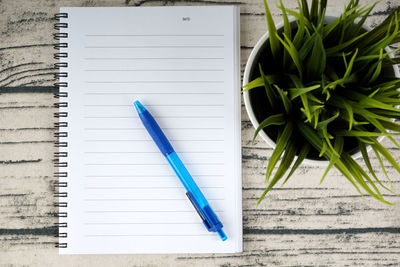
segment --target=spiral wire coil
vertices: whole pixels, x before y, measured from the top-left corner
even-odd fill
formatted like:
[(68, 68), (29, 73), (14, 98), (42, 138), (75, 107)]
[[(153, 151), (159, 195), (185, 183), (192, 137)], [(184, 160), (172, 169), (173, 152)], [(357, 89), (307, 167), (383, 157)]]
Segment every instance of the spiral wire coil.
[[(58, 230), (55, 236), (60, 239), (56, 242), (55, 247), (60, 248), (67, 248), (67, 242), (61, 242), (62, 238), (67, 238), (67, 234), (66, 230), (67, 226), (67, 222), (62, 222), (62, 218), (66, 218), (68, 214), (64, 211), (62, 211), (62, 208), (67, 208), (68, 204), (66, 200), (68, 196), (68, 193), (64, 191), (69, 184), (65, 181), (60, 180), (68, 178), (68, 172), (62, 170), (68, 166), (67, 158), (68, 156), (68, 152), (54, 152), (54, 167), (59, 169), (53, 175), (56, 181), (54, 184), (54, 196), (58, 200), (53, 204), (58, 210), (54, 215), (58, 218), (59, 222), (55, 223), (55, 226)], [(68, 92), (61, 90), (67, 90), (68, 84), (67, 82), (60, 82), (58, 78), (64, 78), (68, 77), (68, 73), (61, 70), (68, 67), (68, 62), (56, 62), (53, 68), (57, 70), (53, 77), (59, 81), (54, 83), (55, 91), (54, 96), (55, 100), (54, 107), (58, 110), (54, 113), (54, 117), (59, 121), (54, 123), (54, 139), (55, 137), (54, 146), (59, 150), (68, 147), (68, 142), (60, 141), (60, 138), (64, 138), (68, 136), (68, 133), (66, 129), (68, 126), (68, 122), (62, 120), (68, 117), (68, 112), (60, 111), (59, 108), (64, 108), (68, 107)], [(64, 60), (68, 57), (68, 53), (59, 51), (68, 47), (68, 43), (63, 41), (68, 37), (68, 33), (57, 32), (53, 34), (53, 39), (59, 41), (53, 45), (57, 51), (54, 55), (54, 59), (58, 61)], [(54, 25), (54, 29), (58, 31), (68, 28), (68, 23), (62, 22), (61, 24), (60, 19), (68, 18), (68, 13), (59, 13), (54, 16), (56, 22)]]

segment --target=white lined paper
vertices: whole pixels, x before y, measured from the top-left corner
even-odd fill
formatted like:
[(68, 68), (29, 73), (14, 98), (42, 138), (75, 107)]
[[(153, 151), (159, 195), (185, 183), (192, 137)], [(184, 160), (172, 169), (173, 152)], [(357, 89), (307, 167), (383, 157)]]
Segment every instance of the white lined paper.
[[(61, 208), (68, 213), (68, 248), (61, 249), (60, 253), (72, 254), (87, 253), (132, 253), (237, 252), (242, 250), (241, 227), (240, 117), (238, 34), (238, 10), (233, 7), (153, 7), (149, 8), (62, 8), (61, 12), (69, 13), (69, 17), (61, 21), (68, 23), (68, 48), (61, 49), (68, 54), (68, 77), (60, 79), (69, 83), (69, 105), (60, 111), (68, 111), (68, 136), (61, 139), (70, 145), (59, 150), (68, 152), (68, 208)], [(133, 107), (133, 100), (140, 100), (153, 115), (221, 220), (228, 237), (226, 242), (221, 241), (216, 233), (208, 233), (186, 195), (184, 188), (144, 128)], [(182, 21), (183, 17), (190, 17), (190, 21)]]

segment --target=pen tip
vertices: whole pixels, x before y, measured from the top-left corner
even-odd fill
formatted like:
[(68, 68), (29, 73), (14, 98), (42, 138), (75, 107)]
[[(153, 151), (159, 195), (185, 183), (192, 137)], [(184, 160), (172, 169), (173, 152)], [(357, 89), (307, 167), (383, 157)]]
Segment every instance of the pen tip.
[(217, 232), (220, 237), (222, 240), (223, 241), (227, 240), (227, 236), (226, 235), (222, 229), (219, 229)]
[(146, 110), (142, 104), (137, 100), (134, 102), (134, 105), (138, 113), (139, 114), (143, 113), (145, 110), (146, 112)]

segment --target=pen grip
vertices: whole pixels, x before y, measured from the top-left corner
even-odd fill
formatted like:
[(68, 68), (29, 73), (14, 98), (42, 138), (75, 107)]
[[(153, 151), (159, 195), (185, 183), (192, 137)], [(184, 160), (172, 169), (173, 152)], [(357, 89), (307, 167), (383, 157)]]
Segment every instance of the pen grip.
[(150, 113), (149, 111), (145, 110), (145, 111), (139, 114), (139, 116), (143, 124), (150, 135), (158, 147), (162, 154), (167, 155), (173, 152), (174, 152), (174, 150), (170, 143), (157, 123)]

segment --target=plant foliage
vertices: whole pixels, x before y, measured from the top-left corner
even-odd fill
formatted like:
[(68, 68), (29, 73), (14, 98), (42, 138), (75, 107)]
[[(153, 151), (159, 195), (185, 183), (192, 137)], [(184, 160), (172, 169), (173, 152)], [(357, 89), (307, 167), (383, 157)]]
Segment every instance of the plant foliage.
[[(245, 86), (244, 91), (254, 89), (265, 90), (266, 101), (270, 114), (259, 126), (255, 132), (254, 137), (262, 130), (273, 132), (276, 136), (276, 146), (268, 163), (265, 180), (270, 182), (258, 201), (258, 204), (279, 180), (287, 181), (306, 157), (313, 153), (328, 160), (329, 164), (321, 180), (321, 183), (334, 165), (362, 195), (364, 191), (383, 203), (390, 204), (382, 195), (380, 187), (393, 193), (393, 188), (386, 187), (378, 178), (373, 170), (366, 148), (371, 147), (390, 183), (383, 161), (384, 158), (400, 173), (400, 166), (388, 151), (376, 138), (383, 136), (389, 138), (396, 147), (400, 147), (393, 137), (400, 131), (400, 125), (394, 122), (400, 118), (400, 111), (397, 107), (400, 103), (400, 79), (393, 76), (393, 66), (399, 63), (400, 59), (391, 56), (387, 46), (400, 41), (400, 7), (394, 10), (381, 24), (368, 32), (362, 27), (375, 4), (360, 6), (358, 0), (350, 0), (340, 17), (330, 22), (325, 21), (327, 0), (313, 0), (309, 8), (306, 0), (298, 1), (299, 11), (286, 9), (281, 0), (279, 7), (283, 13), (284, 26), (281, 32), (276, 28), (266, 1), (264, 0), (269, 36), (269, 42), (266, 49), (268, 61), (259, 60), (259, 76)], [(362, 154), (368, 173), (351, 156), (345, 146), (352, 142)], [(290, 23), (288, 15), (295, 17), (295, 22)]]

